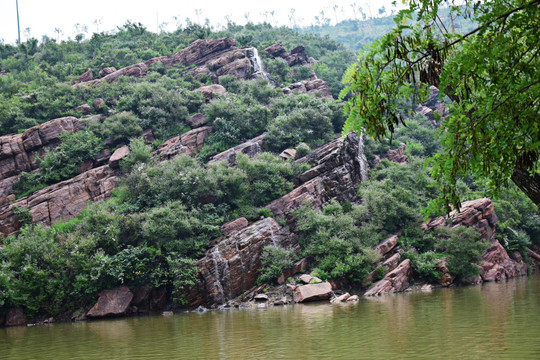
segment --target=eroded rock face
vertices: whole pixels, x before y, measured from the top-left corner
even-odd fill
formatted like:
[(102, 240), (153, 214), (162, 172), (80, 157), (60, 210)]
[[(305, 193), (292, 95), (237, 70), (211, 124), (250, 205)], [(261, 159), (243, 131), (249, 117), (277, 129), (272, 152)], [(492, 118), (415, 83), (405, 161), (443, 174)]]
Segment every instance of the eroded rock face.
[(196, 128), (181, 135), (177, 135), (170, 138), (158, 148), (154, 154), (159, 155), (161, 159), (169, 159), (177, 155), (182, 154), (191, 156), (193, 153), (201, 150), (204, 144), (205, 139), (212, 134), (213, 130), (210, 126), (203, 126), (205, 127)]
[(355, 133), (349, 133), (343, 140), (339, 139), (329, 143), (317, 149), (307, 156), (296, 161), (299, 162), (308, 162), (312, 167), (292, 180), (296, 188), (289, 193), (267, 205), (266, 208), (270, 209), (275, 216), (285, 215), (287, 217), (305, 202), (311, 203), (315, 207), (319, 207), (332, 200), (350, 200), (354, 198), (356, 185), (361, 182), (360, 165), (358, 158), (358, 139)]
[(102, 166), (79, 175), (73, 178), (50, 186), (40, 190), (9, 205), (0, 208), (0, 235), (4, 236), (17, 230), (20, 226), (16, 220), (11, 207), (15, 206), (22, 208), (28, 208), (32, 216), (32, 221), (43, 223), (49, 225), (55, 222), (63, 219), (67, 220), (79, 215), (86, 206), (88, 201), (101, 201), (109, 197), (111, 192), (118, 180), (113, 171), (107, 166)]
[(408, 159), (408, 158), (404, 153), (407, 144), (401, 143), (399, 148), (387, 151), (387, 157), (389, 161), (397, 163), (401, 165), (406, 164)]
[(125, 286), (121, 286), (121, 287), (109, 290), (105, 290), (100, 293), (97, 303), (88, 311), (87, 316), (95, 318), (113, 316), (119, 316), (125, 314), (133, 298), (133, 293)]
[(399, 266), (389, 273), (382, 279), (370, 287), (363, 296), (372, 296), (404, 291), (409, 285), (409, 281), (412, 275), (411, 260), (407, 259), (399, 264)]
[(261, 263), (261, 255), (264, 247), (268, 245), (280, 246), (282, 244), (289, 243), (289, 234), (287, 230), (282, 228), (273, 218), (266, 218), (236, 232), (207, 251), (205, 256), (194, 264), (199, 268), (199, 284), (194, 287), (186, 298), (191, 306), (212, 303), (222, 304), (231, 299), (238, 296), (255, 285)]
[(330, 89), (325, 81), (321, 79), (315, 78), (310, 79), (297, 82), (292, 84), (284, 88), (283, 91), (286, 94), (290, 94), (296, 92), (310, 94), (319, 94), (324, 97), (332, 98), (332, 95)]
[(90, 69), (86, 71), (86, 72), (79, 76), (79, 80), (80, 82), (84, 82), (88, 81), (93, 80), (93, 73), (91, 69)]
[(328, 282), (323, 282), (321, 283), (313, 284), (309, 284), (296, 287), (293, 296), (293, 300), (298, 303), (304, 302), (324, 300), (330, 299), (333, 293), (331, 284)]
[(481, 276), (483, 281), (497, 281), (519, 276), (523, 276), (527, 275), (527, 265), (522, 260), (520, 255), (516, 260), (511, 259), (506, 251), (498, 241), (495, 241), (490, 249), (486, 250), (482, 257), (481, 268)]
[(117, 71), (118, 70), (114, 67), (105, 67), (107, 68), (103, 68), (100, 72), (99, 71), (100, 77), (104, 77), (108, 75)]

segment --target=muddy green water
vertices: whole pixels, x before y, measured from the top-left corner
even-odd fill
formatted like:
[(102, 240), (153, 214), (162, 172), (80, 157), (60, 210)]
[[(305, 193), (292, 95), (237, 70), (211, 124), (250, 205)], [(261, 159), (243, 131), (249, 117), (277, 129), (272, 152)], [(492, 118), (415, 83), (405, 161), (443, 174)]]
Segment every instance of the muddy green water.
[(368, 299), (352, 304), (333, 305), (325, 303), (247, 310), (214, 311), (203, 314), (190, 313), (164, 317), (144, 317), (43, 326), (0, 329), (0, 358), (7, 359), (284, 359), (540, 359), (540, 277), (532, 277), (461, 288), (435, 290), (431, 292), (399, 294)]

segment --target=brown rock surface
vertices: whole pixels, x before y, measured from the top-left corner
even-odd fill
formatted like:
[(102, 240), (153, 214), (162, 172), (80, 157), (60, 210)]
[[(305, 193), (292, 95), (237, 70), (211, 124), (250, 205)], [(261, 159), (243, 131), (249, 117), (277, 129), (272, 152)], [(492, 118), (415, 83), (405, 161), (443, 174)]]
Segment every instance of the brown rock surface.
[(88, 201), (101, 201), (110, 196), (112, 190), (118, 180), (113, 171), (107, 166), (102, 166), (79, 175), (73, 178), (50, 186), (40, 190), (9, 205), (0, 207), (0, 236), (4, 236), (18, 229), (18, 224), (13, 215), (12, 207), (16, 206), (20, 208), (29, 208), (33, 218), (32, 221), (50, 224), (63, 219), (67, 220), (79, 215), (86, 206)]
[(89, 69), (84, 73), (79, 76), (79, 81), (81, 82), (85, 82), (93, 80), (93, 73), (91, 69)]
[(398, 267), (389, 273), (382, 279), (370, 287), (363, 296), (372, 296), (384, 294), (388, 293), (399, 292), (404, 291), (409, 285), (409, 280), (412, 274), (411, 262), (409, 258), (400, 263)]
[(205, 126), (187, 132), (181, 135), (177, 135), (170, 138), (158, 148), (155, 154), (159, 155), (163, 159), (169, 159), (179, 154), (192, 155), (193, 153), (201, 150), (205, 140), (209, 136), (210, 136), (213, 130), (210, 126)]
[(103, 105), (104, 106), (105, 106), (105, 102), (104, 99), (100, 98), (98, 98), (93, 101), (93, 106), (96, 111), (99, 111)]
[(223, 234), (223, 235), (227, 237), (231, 235), (235, 232), (240, 230), (248, 226), (248, 221), (245, 217), (240, 217), (221, 226), (220, 230)]
[(325, 300), (329, 299), (332, 295), (332, 285), (328, 282), (321, 282), (323, 283), (310, 284), (299, 286), (294, 290), (293, 299), (297, 303), (313, 301)]
[(100, 77), (104, 77), (108, 75), (117, 71), (118, 70), (114, 67), (106, 67), (99, 71)]
[(268, 245), (280, 246), (280, 244), (289, 242), (289, 234), (287, 230), (281, 228), (273, 218), (266, 218), (234, 233), (207, 251), (205, 256), (195, 263), (199, 270), (199, 284), (194, 286), (186, 298), (191, 307), (207, 303), (216, 303), (221, 304), (240, 295), (255, 285), (261, 263), (261, 256), (263, 248)]
[(397, 245), (398, 241), (398, 237), (397, 235), (393, 235), (383, 241), (378, 245), (376, 246), (375, 250), (378, 254), (382, 256), (388, 253), (389, 252)]
[(216, 94), (224, 94), (226, 93), (226, 89), (221, 85), (217, 84), (213, 84), (213, 85), (204, 86), (197, 89), (195, 91), (201, 92), (201, 93), (207, 102), (208, 101), (213, 98)]
[(198, 128), (206, 124), (207, 119), (206, 118), (203, 114), (199, 113), (197, 113), (190, 117), (188, 121), (191, 128), (193, 129)]
[(294, 149), (287, 149), (282, 152), (281, 152), (279, 156), (283, 159), (294, 159), (296, 155), (296, 150)]
[(125, 286), (121, 286), (121, 287), (109, 290), (105, 290), (100, 293), (97, 303), (88, 311), (87, 316), (96, 318), (103, 317), (124, 315), (126, 312), (133, 298), (133, 293)]
[(89, 114), (91, 112), (91, 108), (90, 105), (86, 104), (85, 104), (78, 106), (73, 110), (77, 111), (81, 111), (84, 114)]
[(15, 307), (17, 308), (13, 308), (7, 313), (5, 321), (5, 325), (8, 326), (19, 326), (24, 325), (27, 323), (27, 319), (25, 315), (24, 314), (22, 307)]
[(404, 153), (406, 146), (404, 143), (401, 143), (399, 148), (391, 150), (388, 151), (386, 155), (389, 161), (397, 163), (401, 165), (406, 164), (408, 159), (408, 158)]
[(296, 92), (310, 94), (314, 94), (319, 93), (322, 97), (332, 98), (330, 89), (325, 81), (321, 79), (316, 78), (310, 79), (294, 83), (284, 88), (283, 91), (286, 94), (290, 94)]

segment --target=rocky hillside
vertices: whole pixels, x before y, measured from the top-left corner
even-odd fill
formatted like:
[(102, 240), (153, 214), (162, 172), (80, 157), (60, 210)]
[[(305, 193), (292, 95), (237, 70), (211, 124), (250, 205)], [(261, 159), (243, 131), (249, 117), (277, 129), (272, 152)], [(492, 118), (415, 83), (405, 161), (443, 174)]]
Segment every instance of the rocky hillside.
[[(396, 131), (394, 140), (378, 143), (351, 133), (338, 137), (344, 121), (342, 106), (332, 98), (333, 90), (314, 72), (321, 63), (310, 56), (305, 46), (294, 46), (289, 51), (280, 43), (240, 47), (232, 37), (198, 38), (170, 55), (144, 56), (146, 60), (114, 68), (114, 63), (103, 63), (100, 69), (81, 70), (76, 77), (56, 87), (70, 107), (60, 116), (11, 134), (0, 136), (0, 289), (0, 325), (18, 325), (34, 321), (76, 320), (200, 307), (249, 306), (253, 301), (280, 304), (326, 299), (343, 294), (332, 301), (344, 301), (410, 289), (414, 282), (430, 287), (494, 281), (527, 274), (527, 256), (539, 256), (526, 243), (540, 223), (523, 198), (505, 198), (497, 203), (485, 198), (482, 186), (463, 183), (463, 196), (473, 200), (464, 203), (460, 211), (424, 222), (421, 211), (436, 194), (436, 187), (423, 166), (424, 159), (438, 151), (436, 112), (446, 115), (435, 88), (430, 101), (417, 107), (417, 115)], [(52, 105), (41, 98), (43, 89), (27, 89), (37, 108), (49, 115)], [(506, 200), (521, 209), (521, 221), (507, 207)], [(28, 112), (18, 118), (17, 124), (31, 123)]]

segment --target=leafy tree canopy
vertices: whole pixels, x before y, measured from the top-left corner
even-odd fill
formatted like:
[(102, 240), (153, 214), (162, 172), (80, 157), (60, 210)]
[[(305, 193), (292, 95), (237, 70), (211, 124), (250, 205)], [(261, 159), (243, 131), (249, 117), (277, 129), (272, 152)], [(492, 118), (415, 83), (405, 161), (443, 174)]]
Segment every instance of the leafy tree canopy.
[[(400, 11), (395, 18), (396, 27), (365, 51), (361, 51), (357, 62), (350, 67), (344, 77), (347, 87), (342, 91), (341, 96), (352, 93), (347, 105), (349, 116), (343, 132), (364, 129), (375, 138), (380, 139), (394, 132), (397, 125), (404, 122), (404, 99), (412, 96), (417, 102), (427, 98), (429, 85), (438, 86), (450, 100), (450, 114), (444, 121), (438, 134), (443, 150), (430, 159), (431, 174), (440, 184), (442, 193), (428, 208), (429, 212), (444, 208), (449, 212), (451, 204), (459, 208), (460, 202), (455, 184), (458, 180), (468, 175), (486, 178), (492, 194), (496, 195), (512, 180), (539, 206), (540, 202), (540, 124), (539, 120), (540, 66), (540, 0), (487, 0), (482, 2), (469, 0), (459, 7), (449, 0), (411, 0), (407, 9)], [(442, 21), (438, 14), (442, 8), (449, 8), (452, 13), (471, 17), (479, 26), (465, 34), (458, 34), (453, 31), (452, 24)], [(410, 26), (414, 16), (418, 20)]]

